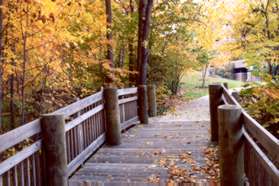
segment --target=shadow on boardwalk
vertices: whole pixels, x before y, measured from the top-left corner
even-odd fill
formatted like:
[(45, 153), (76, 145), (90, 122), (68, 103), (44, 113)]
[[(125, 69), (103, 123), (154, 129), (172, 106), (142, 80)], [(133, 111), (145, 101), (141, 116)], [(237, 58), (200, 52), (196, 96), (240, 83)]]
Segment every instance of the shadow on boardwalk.
[(139, 125), (122, 134), (122, 141), (121, 145), (114, 147), (104, 146), (93, 156), (87, 161), (79, 171), (75, 173), (70, 180), (70, 185), (142, 185), (177, 185), (178, 182), (182, 185), (214, 185), (213, 180), (217, 173), (218, 166), (214, 148), (208, 148), (209, 144), (209, 112), (208, 97), (202, 97), (202, 98), (177, 106), (175, 113), (170, 113), (165, 116), (157, 117), (150, 119), (150, 124), (146, 125)]

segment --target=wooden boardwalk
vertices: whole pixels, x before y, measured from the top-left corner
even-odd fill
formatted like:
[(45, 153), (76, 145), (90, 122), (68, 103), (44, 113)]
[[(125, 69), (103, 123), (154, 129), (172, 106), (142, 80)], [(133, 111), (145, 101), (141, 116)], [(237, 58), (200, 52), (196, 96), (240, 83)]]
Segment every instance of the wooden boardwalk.
[[(182, 179), (183, 185), (187, 183), (191, 186), (191, 180), (185, 181), (185, 177), (192, 173), (184, 174), (191, 171), (195, 165), (200, 167), (205, 164), (204, 155), (204, 149), (209, 145), (209, 121), (190, 121), (184, 120), (174, 121), (173, 119), (170, 121), (163, 119), (154, 118), (148, 125), (137, 125), (126, 132), (122, 134), (122, 141), (121, 145), (112, 147), (105, 145), (93, 156), (69, 179), (69, 186), (86, 185), (166, 185), (170, 184), (170, 180), (177, 180)], [(206, 179), (203, 174), (191, 175), (191, 177), (196, 178), (195, 183)]]

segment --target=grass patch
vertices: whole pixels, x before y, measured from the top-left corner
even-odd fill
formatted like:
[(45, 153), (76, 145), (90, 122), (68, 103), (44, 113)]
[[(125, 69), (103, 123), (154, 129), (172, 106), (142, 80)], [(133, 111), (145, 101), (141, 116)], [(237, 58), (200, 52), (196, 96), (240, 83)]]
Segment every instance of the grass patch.
[(206, 88), (201, 88), (202, 83), (202, 79), (201, 74), (202, 73), (194, 71), (192, 72), (188, 72), (188, 73), (184, 75), (181, 86), (184, 93), (184, 98), (185, 96), (186, 100), (190, 100), (198, 98), (203, 96), (208, 95), (208, 85), (213, 83), (220, 82), (227, 82), (230, 89), (231, 88), (236, 88), (241, 87), (244, 83), (240, 81), (231, 80), (222, 78), (210, 77), (206, 78), (205, 87)]

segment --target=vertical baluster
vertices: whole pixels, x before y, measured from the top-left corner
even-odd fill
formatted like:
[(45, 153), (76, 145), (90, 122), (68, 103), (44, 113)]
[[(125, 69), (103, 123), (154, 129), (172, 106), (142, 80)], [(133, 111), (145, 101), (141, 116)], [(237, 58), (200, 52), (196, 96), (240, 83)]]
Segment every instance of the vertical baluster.
[(89, 120), (88, 118), (85, 122), (85, 124), (86, 132), (85, 130), (86, 136), (86, 148), (88, 146), (89, 140)]
[(44, 180), (46, 179), (44, 179), (45, 175), (43, 175), (44, 171), (42, 168), (43, 166), (43, 158), (46, 158), (43, 155), (43, 154), (36, 153), (34, 157), (35, 159), (35, 173), (36, 181), (36, 185), (40, 186), (44, 184)]
[(84, 142), (83, 138), (84, 140), (83, 133), (83, 128), (82, 124), (83, 123), (79, 124), (78, 129), (79, 143), (79, 152), (81, 153), (83, 151), (84, 147)]
[(79, 135), (78, 126), (74, 128), (75, 130), (74, 129), (75, 133), (74, 137), (75, 151), (75, 158), (79, 153), (80, 149), (78, 148), (80, 148), (79, 143)]
[[(82, 123), (78, 125), (77, 128), (78, 132), (77, 130), (78, 134), (78, 142), (77, 140), (78, 146), (78, 150), (80, 154), (83, 150), (84, 149), (83, 145), (84, 147), (83, 140), (83, 136)], [(78, 118), (81, 114), (81, 111), (79, 112), (78, 113)]]
[(13, 182), (14, 186), (18, 186), (19, 184), (18, 183), (18, 179), (17, 168), (17, 164), (16, 166), (12, 168), (13, 174)]
[(96, 113), (94, 116), (95, 120), (94, 121), (95, 123), (94, 124), (96, 127), (95, 131), (96, 129), (97, 133), (96, 134), (98, 135), (95, 136), (95, 140), (98, 136), (100, 136), (101, 131), (98, 119), (99, 119), (99, 113)]
[(31, 171), (30, 164), (30, 160), (31, 156), (30, 158), (26, 159), (26, 170), (27, 170), (26, 174), (27, 172), (26, 177), (26, 186), (30, 186), (31, 184)]
[(100, 131), (100, 136), (103, 132), (102, 121), (101, 116), (102, 118), (102, 112), (101, 110), (98, 114), (98, 120)]
[(127, 103), (124, 103), (123, 105), (122, 103), (122, 108), (123, 122), (127, 121), (126, 120), (125, 109), (125, 105)]
[(89, 138), (88, 145), (90, 145), (93, 138), (93, 126), (92, 125), (93, 121), (93, 117), (90, 117), (88, 120), (89, 133), (87, 134), (89, 134)]
[(24, 162), (27, 160), (24, 161), (19, 164), (19, 167), (18, 174), (19, 172), (18, 176), (19, 180), (19, 184), (20, 186), (24, 186), (25, 184), (25, 179), (23, 179), (27, 176), (25, 175), (27, 171), (26, 169), (25, 171)]
[(83, 135), (83, 143), (84, 149), (85, 149), (87, 145), (86, 144), (86, 121), (83, 121), (81, 125), (82, 125)]
[(32, 168), (32, 181), (31, 185), (35, 186), (37, 182), (36, 171), (36, 164), (35, 155), (37, 154), (34, 154), (31, 156), (32, 160), (32, 164), (31, 162)]
[(75, 157), (75, 152), (74, 139), (74, 129), (75, 128), (71, 129), (71, 151), (72, 157), (71, 159), (72, 161)]
[(98, 127), (96, 123), (96, 114), (95, 114), (91, 117), (90, 122), (91, 126), (91, 130), (92, 134), (91, 132), (92, 140), (90, 142), (90, 143), (95, 140), (98, 135)]
[(67, 131), (66, 134), (66, 144), (67, 158), (67, 163), (69, 163), (71, 158), (70, 155), (70, 144), (69, 131)]
[(103, 129), (102, 116), (102, 112), (101, 110), (98, 114), (100, 115), (98, 115), (100, 130), (100, 135), (103, 134)]
[(92, 138), (95, 140), (99, 135), (99, 126), (97, 120), (97, 114), (99, 113), (96, 113), (95, 115), (94, 113), (92, 126), (96, 126), (92, 128), (94, 129), (92, 130), (94, 130), (96, 135)]
[(71, 161), (73, 156), (72, 155), (72, 129), (71, 129), (68, 131), (69, 135), (69, 145), (70, 157), (70, 161)]
[(7, 178), (6, 183), (7, 181), (7, 186), (11, 186), (12, 185), (11, 176), (12, 178), (11, 170), (10, 170), (6, 173), (7, 177), (6, 175)]

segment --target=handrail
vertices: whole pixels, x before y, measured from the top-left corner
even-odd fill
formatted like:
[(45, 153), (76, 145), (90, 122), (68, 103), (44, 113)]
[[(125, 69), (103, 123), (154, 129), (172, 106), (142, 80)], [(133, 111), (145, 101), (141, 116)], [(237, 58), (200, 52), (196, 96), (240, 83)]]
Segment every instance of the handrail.
[(232, 95), (231, 95), (227, 89), (227, 88), (222, 85), (223, 89), (223, 94), (222, 98), (225, 104), (226, 103), (233, 104), (239, 106), (242, 110), (243, 121), (244, 127), (247, 132), (252, 135), (252, 137), (256, 139), (258, 143), (260, 143), (267, 151), (273, 160), (279, 162), (279, 140), (275, 137), (263, 127), (245, 111)]
[[(49, 115), (63, 115), (65, 118), (65, 127), (64, 132), (66, 139), (67, 175), (69, 176), (106, 141), (106, 137), (105, 108), (104, 91), (102, 90), (94, 94), (53, 112)], [(36, 179), (36, 182), (44, 182), (45, 175), (39, 175), (45, 171), (42, 171), (45, 158), (41, 152), (45, 150), (42, 147), (43, 141), (41, 133), (46, 131), (42, 131), (40, 119), (38, 119), (10, 131), (4, 134), (0, 135), (0, 154), (5, 152), (9, 149), (19, 144), (21, 145), (26, 139), (31, 139), (31, 141), (21, 147), (19, 151), (0, 162), (0, 185), (5, 185), (5, 180), (14, 179), (19, 179), (10, 177), (16, 174), (23, 174), (23, 172), (16, 173), (22, 170), (17, 170), (18, 166), (22, 167), (26, 164), (32, 168), (33, 173), (27, 174), (25, 175), (33, 175), (25, 179)], [(120, 126), (121, 130), (125, 130), (138, 122), (139, 119), (137, 109), (138, 93), (137, 87), (131, 88), (117, 89), (119, 112), (121, 120)], [(28, 169), (24, 168), (24, 171), (31, 171)], [(37, 179), (36, 176), (40, 176)]]
[[(279, 158), (279, 140), (275, 137), (263, 127), (245, 111), (224, 85), (221, 85), (222, 89), (222, 93), (221, 97), (222, 103), (229, 105), (235, 105), (241, 108), (241, 121), (243, 124), (243, 135), (245, 140), (250, 146), (256, 154), (258, 160), (271, 178), (271, 179), (276, 180), (277, 185), (279, 182), (279, 172), (278, 168)], [(251, 163), (250, 161), (246, 163)]]
[(261, 149), (254, 141), (252, 138), (244, 128), (243, 133), (244, 135), (249, 144), (251, 145), (256, 152), (265, 168), (275, 180), (279, 180), (279, 171), (277, 167), (272, 163), (266, 155)]
[(90, 96), (73, 103), (67, 106), (53, 112), (50, 114), (62, 114), (66, 117), (67, 117), (78, 112), (79, 111), (97, 102), (102, 100), (103, 98), (103, 90), (100, 91)]

